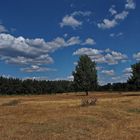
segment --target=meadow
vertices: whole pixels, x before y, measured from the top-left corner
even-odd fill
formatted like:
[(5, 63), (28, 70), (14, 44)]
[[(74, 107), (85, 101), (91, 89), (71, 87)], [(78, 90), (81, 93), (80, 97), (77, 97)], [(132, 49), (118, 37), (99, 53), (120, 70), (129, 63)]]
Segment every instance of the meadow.
[(98, 98), (97, 104), (94, 106), (89, 106), (83, 107), (80, 105), (83, 98), (87, 98), (84, 94), (80, 93), (76, 94), (72, 93), (66, 94), (50, 95), (12, 96), (0, 96), (0, 140), (139, 140), (140, 138), (140, 92), (134, 93), (131, 92), (127, 93), (103, 93), (97, 92), (95, 93), (90, 93), (88, 97), (89, 98), (94, 97)]

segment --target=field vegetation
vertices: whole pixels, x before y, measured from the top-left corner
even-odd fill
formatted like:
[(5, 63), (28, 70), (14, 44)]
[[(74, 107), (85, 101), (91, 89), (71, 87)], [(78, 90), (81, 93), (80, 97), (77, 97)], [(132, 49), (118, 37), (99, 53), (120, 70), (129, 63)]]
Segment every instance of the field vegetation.
[[(127, 93), (98, 93), (91, 94), (90, 92), (88, 97), (81, 93), (77, 94), (73, 93), (57, 95), (42, 95), (20, 96), (0, 96), (0, 139), (3, 140), (86, 140), (135, 140), (139, 140), (140, 136), (140, 92), (134, 93), (131, 92)], [(87, 98), (91, 98), (94, 97), (99, 98), (95, 106), (81, 106), (81, 100)]]

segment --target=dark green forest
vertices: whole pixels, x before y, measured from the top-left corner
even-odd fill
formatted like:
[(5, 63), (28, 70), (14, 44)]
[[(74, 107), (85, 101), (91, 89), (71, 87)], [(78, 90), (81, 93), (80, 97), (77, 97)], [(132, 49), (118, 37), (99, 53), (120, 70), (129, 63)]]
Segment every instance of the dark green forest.
[(0, 94), (3, 95), (10, 95), (23, 94), (27, 95), (34, 94), (36, 95), (41, 94), (53, 94), (57, 93), (70, 92), (74, 91), (73, 86), (71, 81), (48, 81), (42, 80), (44, 81), (32, 80), (30, 79), (24, 80), (12, 78), (8, 78), (0, 77)]

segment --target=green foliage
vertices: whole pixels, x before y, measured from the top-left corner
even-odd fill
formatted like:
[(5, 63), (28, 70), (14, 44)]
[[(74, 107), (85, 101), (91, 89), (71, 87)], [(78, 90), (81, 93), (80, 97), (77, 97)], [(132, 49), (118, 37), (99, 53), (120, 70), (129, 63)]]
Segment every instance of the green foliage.
[(88, 91), (91, 91), (96, 89), (97, 85), (97, 75), (96, 66), (95, 62), (92, 62), (90, 58), (86, 55), (82, 55), (84, 56), (80, 56), (80, 58), (76, 67), (75, 71), (73, 72), (74, 80), (74, 84), (76, 88), (82, 91), (85, 91), (88, 95)]
[(128, 112), (135, 113), (140, 113), (140, 109), (136, 108), (132, 109), (129, 109)]
[(140, 62), (135, 64), (134, 64), (131, 66), (132, 70), (131, 75), (127, 82), (125, 83), (115, 83), (111, 84), (109, 83), (105, 85), (99, 87), (98, 90), (103, 91), (140, 91)]
[(128, 83), (131, 84), (135, 85), (137, 87), (135, 88), (140, 88), (140, 62), (138, 63), (137, 63), (131, 66), (132, 70), (132, 74), (130, 78), (128, 79)]
[(23, 95), (36, 94), (51, 94), (67, 92), (73, 92), (74, 90), (73, 86), (73, 82), (71, 81), (64, 81), (66, 80), (60, 81), (40, 81), (28, 79), (26, 80), (15, 79), (13, 78), (8, 78), (0, 77), (0, 94), (3, 95), (17, 95), (25, 94)]

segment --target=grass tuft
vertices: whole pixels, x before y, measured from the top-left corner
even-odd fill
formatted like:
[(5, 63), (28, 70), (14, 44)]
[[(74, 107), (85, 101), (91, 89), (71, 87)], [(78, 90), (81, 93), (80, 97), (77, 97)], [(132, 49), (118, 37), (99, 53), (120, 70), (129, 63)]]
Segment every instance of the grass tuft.
[(6, 103), (3, 103), (2, 106), (15, 106), (19, 104), (21, 102), (18, 100), (12, 100)]
[(136, 108), (132, 109), (129, 109), (128, 112), (135, 113), (140, 113), (140, 109)]

